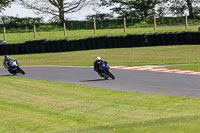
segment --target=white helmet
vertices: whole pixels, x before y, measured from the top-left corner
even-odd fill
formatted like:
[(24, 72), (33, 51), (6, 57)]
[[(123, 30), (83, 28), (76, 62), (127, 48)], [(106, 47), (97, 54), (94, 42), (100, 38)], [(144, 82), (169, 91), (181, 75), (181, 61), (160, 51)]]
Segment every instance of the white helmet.
[(5, 60), (8, 60), (9, 58), (8, 54), (7, 56), (6, 54), (4, 57)]
[(96, 59), (96, 61), (100, 61), (101, 59), (102, 58), (98, 56)]

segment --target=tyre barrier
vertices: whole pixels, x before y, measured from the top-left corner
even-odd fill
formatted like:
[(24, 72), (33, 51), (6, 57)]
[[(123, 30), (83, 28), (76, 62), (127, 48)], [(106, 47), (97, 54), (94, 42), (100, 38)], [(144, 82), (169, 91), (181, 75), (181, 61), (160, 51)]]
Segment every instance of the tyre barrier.
[(196, 32), (167, 32), (163, 33), (145, 34), (132, 34), (124, 36), (113, 36), (109, 37), (105, 36), (95, 37), (91, 37), (83, 39), (73, 40), (61, 39), (63, 40), (40, 40), (26, 41), (25, 43), (5, 44), (0, 44), (0, 55), (5, 55), (5, 54), (9, 55), (14, 54), (22, 54), (37, 53), (58, 52), (70, 51), (85, 50), (97, 49), (108, 48), (115, 48), (136, 47), (153, 46), (174, 45), (191, 45), (200, 44), (200, 31)]
[(31, 53), (39, 53), (46, 52), (45, 42), (47, 41), (45, 38), (44, 40), (40, 40), (26, 41), (24, 44), (23, 51), (25, 52), (22, 52), (26, 54)]
[(96, 49), (107, 48), (107, 44), (108, 45), (106, 42), (107, 36), (102, 36), (98, 37), (92, 38), (92, 49)]
[(85, 41), (86, 45), (86, 46), (88, 50), (93, 49), (94, 49), (93, 46), (93, 38), (89, 38), (85, 39), (86, 43)]
[(125, 37), (123, 36), (119, 36), (117, 37), (118, 43), (118, 47), (121, 47), (119, 48), (124, 47), (126, 46)]
[(138, 34), (134, 36), (135, 38), (135, 42), (134, 47), (141, 47), (146, 46), (147, 42), (148, 44), (148, 39), (147, 38), (148, 34)]
[(58, 40), (49, 40), (51, 41), (47, 41), (43, 44), (46, 48), (46, 52), (62, 52), (58, 50), (61, 49), (59, 45), (60, 45), (60, 41)]
[(9, 43), (7, 47), (5, 47), (5, 54), (8, 55), (9, 55), (9, 54), (14, 52), (14, 48), (13, 50), (11, 43), (10, 45)]
[(181, 32), (177, 32), (178, 43), (179, 45), (183, 45), (186, 44), (185, 40), (186, 42), (185, 38), (185, 34), (184, 36), (185, 33)]
[(199, 44), (200, 42), (200, 32), (186, 32), (185, 35), (186, 44)]
[(126, 42), (127, 40), (126, 44), (128, 44), (125, 46), (130, 47), (140, 47), (145, 46), (147, 40), (146, 35), (147, 34), (131, 34), (126, 36)]

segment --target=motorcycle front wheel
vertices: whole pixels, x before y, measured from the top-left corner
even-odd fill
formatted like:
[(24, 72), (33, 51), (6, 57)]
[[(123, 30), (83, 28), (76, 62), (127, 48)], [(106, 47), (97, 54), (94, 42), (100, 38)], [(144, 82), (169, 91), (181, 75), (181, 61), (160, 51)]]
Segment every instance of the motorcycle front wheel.
[(115, 79), (115, 77), (110, 71), (108, 75), (111, 77), (109, 78)]
[(18, 72), (24, 75), (25, 75), (25, 73), (19, 66), (18, 68)]

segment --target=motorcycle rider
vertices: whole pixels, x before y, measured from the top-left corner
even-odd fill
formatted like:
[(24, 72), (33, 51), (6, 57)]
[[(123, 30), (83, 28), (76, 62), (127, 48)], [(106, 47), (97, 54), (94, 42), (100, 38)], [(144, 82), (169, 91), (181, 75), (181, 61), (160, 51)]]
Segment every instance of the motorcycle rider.
[(4, 56), (4, 60), (3, 64), (6, 69), (9, 69), (11, 64), (15, 59), (12, 58), (7, 55)]
[(104, 62), (105, 62), (107, 61), (103, 61), (101, 58), (101, 57), (98, 56), (96, 59), (96, 61), (94, 63), (94, 70), (101, 76), (102, 76), (101, 73), (100, 66), (102, 66)]
[(20, 73), (24, 75), (25, 73), (19, 66), (19, 64), (16, 59), (14, 59), (10, 57), (7, 55), (5, 55), (4, 58), (3, 64), (4, 66), (11, 74), (16, 75), (18, 73)]

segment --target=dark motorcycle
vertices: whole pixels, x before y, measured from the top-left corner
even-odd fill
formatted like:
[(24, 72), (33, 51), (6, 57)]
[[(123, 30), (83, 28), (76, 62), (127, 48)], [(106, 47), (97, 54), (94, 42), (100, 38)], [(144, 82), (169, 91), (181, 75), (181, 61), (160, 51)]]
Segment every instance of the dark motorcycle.
[(115, 79), (115, 77), (111, 72), (109, 66), (110, 65), (106, 62), (102, 62), (104, 63), (100, 66), (99, 70), (100, 68), (101, 72), (99, 73), (101, 77), (103, 77), (105, 79), (112, 78), (110, 79)]
[(7, 68), (10, 73), (14, 75), (18, 74), (16, 73), (20, 73), (24, 75), (25, 75), (25, 72), (21, 69), (19, 64), (17, 60), (12, 60), (14, 61), (11, 61), (8, 68)]

